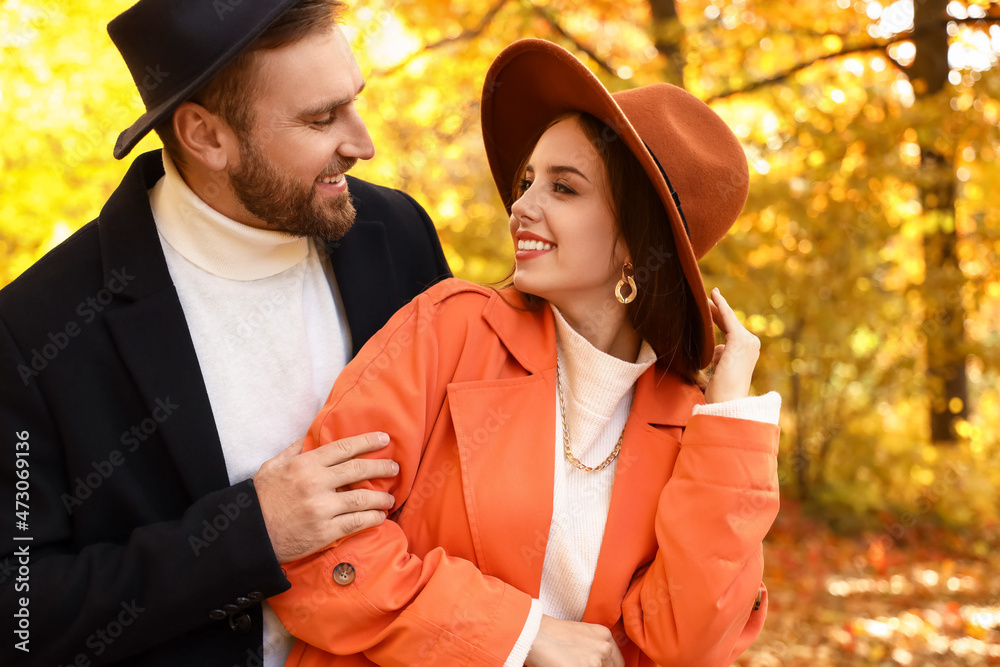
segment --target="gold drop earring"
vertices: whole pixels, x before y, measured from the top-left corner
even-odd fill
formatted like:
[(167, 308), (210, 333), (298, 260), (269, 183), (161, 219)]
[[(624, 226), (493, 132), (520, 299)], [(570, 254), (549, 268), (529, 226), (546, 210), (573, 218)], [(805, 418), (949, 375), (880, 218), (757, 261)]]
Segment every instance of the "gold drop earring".
[[(635, 299), (637, 292), (636, 284), (633, 279), (634, 272), (632, 262), (625, 262), (622, 269), (622, 277), (615, 287), (615, 295), (618, 301), (623, 304), (631, 303)], [(622, 296), (622, 288), (627, 284), (630, 290), (627, 296)]]

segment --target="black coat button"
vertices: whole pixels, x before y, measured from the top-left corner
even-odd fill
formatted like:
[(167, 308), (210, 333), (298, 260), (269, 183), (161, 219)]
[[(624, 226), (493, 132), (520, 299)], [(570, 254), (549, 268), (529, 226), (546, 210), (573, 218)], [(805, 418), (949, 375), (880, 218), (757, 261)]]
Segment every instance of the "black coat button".
[(350, 563), (342, 562), (335, 567), (333, 571), (333, 579), (338, 585), (345, 586), (349, 585), (355, 581), (356, 573), (354, 566)]
[(245, 613), (241, 613), (230, 617), (229, 622), (231, 629), (235, 632), (241, 634), (246, 633), (250, 628), (252, 623), (250, 617)]
[(247, 597), (241, 597), (237, 597), (235, 601), (237, 606), (244, 609), (253, 605), (254, 601)]
[(227, 617), (226, 612), (221, 609), (213, 609), (208, 613), (210, 620), (221, 620)]
[(250, 599), (256, 602), (262, 601), (265, 597), (262, 592), (257, 591), (253, 591), (255, 592), (251, 592), (246, 596)]
[(237, 605), (233, 604), (225, 604), (222, 608), (227, 615), (231, 615), (239, 613), (242, 610)]

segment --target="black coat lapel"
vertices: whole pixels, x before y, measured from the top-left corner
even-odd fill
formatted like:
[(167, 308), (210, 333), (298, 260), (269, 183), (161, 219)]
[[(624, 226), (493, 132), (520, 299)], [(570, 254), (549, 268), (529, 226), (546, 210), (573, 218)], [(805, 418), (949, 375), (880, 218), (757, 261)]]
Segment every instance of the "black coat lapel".
[(397, 290), (397, 284), (386, 240), (386, 230), (381, 222), (362, 219), (360, 214), (351, 229), (340, 241), (326, 244), (329, 253), (352, 336), (353, 355), (357, 354), (364, 344), (405, 302)]
[(99, 222), (105, 285), (125, 283), (113, 308), (106, 316), (111, 335), (125, 365), (133, 377), (150, 413), (167, 399), (177, 407), (173, 414), (160, 425), (160, 431), (191, 497), (198, 498), (229, 484), (219, 437), (198, 360), (179, 299), (170, 277), (150, 209), (147, 191), (164, 173), (158, 150), (138, 158), (102, 211)]

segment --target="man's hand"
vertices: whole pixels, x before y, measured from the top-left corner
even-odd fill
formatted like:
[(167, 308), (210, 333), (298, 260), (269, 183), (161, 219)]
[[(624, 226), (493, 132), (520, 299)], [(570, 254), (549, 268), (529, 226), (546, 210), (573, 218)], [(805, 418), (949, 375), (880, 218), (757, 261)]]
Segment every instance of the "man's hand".
[(561, 620), (545, 615), (542, 619), (538, 633), (525, 662), (526, 667), (624, 667), (623, 657), (609, 630), (604, 626), (580, 622)]
[(713, 373), (705, 392), (706, 403), (715, 403), (747, 397), (754, 368), (758, 359), (760, 350), (760, 341), (741, 324), (733, 311), (716, 287), (712, 291), (709, 306), (714, 322), (722, 331), (725, 336), (725, 343), (715, 347), (713, 359)]
[(366, 489), (337, 492), (337, 488), (369, 479), (391, 477), (398, 473), (398, 464), (394, 461), (379, 459), (356, 459), (358, 455), (377, 450), (388, 444), (388, 436), (380, 433), (369, 433), (332, 442), (305, 453), (301, 453), (304, 437), (261, 466), (253, 480), (272, 547), (279, 563), (286, 563), (313, 553), (333, 542), (356, 532), (381, 524), (395, 501), (390, 494)]

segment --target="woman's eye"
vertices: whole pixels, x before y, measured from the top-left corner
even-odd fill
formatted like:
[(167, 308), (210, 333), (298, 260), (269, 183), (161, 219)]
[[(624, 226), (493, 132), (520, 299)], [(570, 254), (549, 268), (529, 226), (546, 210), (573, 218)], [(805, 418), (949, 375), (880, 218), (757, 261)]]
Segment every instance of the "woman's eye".
[(576, 194), (573, 190), (567, 186), (561, 183), (554, 183), (553, 186), (554, 190), (558, 193), (567, 194)]
[(532, 181), (525, 179), (521, 179), (517, 185), (517, 190), (519, 195), (524, 193), (531, 187)]

